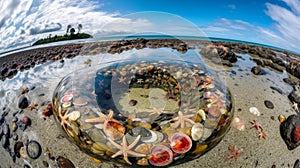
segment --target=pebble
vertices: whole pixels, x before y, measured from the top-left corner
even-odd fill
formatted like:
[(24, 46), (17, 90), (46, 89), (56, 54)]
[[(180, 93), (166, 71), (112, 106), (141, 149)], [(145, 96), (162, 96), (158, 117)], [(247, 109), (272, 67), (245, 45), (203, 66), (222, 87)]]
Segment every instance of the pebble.
[(298, 84), (296, 82), (289, 78), (284, 78), (283, 81), (288, 84), (292, 86)]
[(56, 160), (57, 163), (59, 168), (75, 168), (75, 165), (68, 159), (62, 156), (59, 156)]
[(21, 96), (19, 99), (18, 103), (18, 107), (21, 109), (24, 109), (28, 107), (29, 106), (29, 102), (26, 96)]
[[(294, 131), (296, 127), (300, 127), (300, 116), (298, 115), (290, 115), (285, 121), (280, 124), (280, 133), (282, 138), (286, 144), (288, 149), (291, 150), (292, 150), (296, 148), (300, 145), (300, 141), (295, 142), (294, 136), (295, 137), (294, 133), (295, 133)], [(296, 135), (299, 136), (298, 134)], [(298, 133), (300, 132), (296, 132)], [(298, 140), (297, 138), (296, 140)]]
[(265, 100), (264, 103), (266, 107), (270, 109), (274, 109), (274, 106), (272, 102), (268, 100)]
[(263, 69), (259, 66), (254, 66), (253, 68), (252, 66), (251, 72), (256, 75), (264, 75), (265, 73)]
[(297, 159), (294, 164), (293, 168), (300, 168), (300, 163), (299, 159)]

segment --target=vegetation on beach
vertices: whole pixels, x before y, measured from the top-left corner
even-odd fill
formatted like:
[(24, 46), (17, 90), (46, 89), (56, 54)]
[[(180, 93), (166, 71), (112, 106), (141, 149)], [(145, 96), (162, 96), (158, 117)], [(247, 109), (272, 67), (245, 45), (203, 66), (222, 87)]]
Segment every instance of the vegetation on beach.
[(80, 33), (80, 32), (82, 28), (82, 24), (78, 24), (77, 29), (78, 29), (76, 34), (75, 32), (76, 32), (75, 28), (74, 28), (70, 25), (67, 26), (67, 29), (66, 34), (62, 35), (56, 35), (52, 37), (50, 33), (47, 38), (40, 39), (35, 42), (32, 44), (33, 46), (36, 45), (49, 43), (54, 42), (69, 40), (79, 39), (92, 38), (92, 35), (85, 33)]

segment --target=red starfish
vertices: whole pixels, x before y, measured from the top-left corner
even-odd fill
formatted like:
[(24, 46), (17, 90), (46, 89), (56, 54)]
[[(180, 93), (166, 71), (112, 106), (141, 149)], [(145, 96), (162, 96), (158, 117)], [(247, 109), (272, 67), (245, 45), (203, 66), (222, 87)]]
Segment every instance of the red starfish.
[(242, 147), (241, 149), (238, 149), (236, 145), (232, 146), (229, 146), (228, 149), (230, 153), (230, 155), (224, 159), (226, 160), (226, 161), (232, 158), (235, 158), (233, 159), (237, 160), (239, 156), (240, 156), (243, 151)]
[(252, 128), (256, 128), (258, 130), (262, 130), (262, 127), (260, 123), (259, 123), (255, 120), (249, 122), (253, 125), (250, 126), (250, 130)]

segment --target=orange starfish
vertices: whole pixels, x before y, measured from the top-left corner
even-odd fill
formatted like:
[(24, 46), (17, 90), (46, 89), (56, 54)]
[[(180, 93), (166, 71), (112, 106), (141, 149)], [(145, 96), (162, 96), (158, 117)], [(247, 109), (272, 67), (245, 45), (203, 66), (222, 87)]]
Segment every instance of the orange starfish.
[(21, 94), (24, 94), (29, 92), (29, 88), (27, 87), (21, 89)]
[(261, 130), (258, 135), (259, 139), (260, 138), (266, 139), (267, 136), (266, 132), (265, 132), (262, 130)]
[(136, 146), (141, 137), (141, 135), (138, 135), (136, 139), (128, 146), (126, 138), (126, 136), (123, 136), (122, 142), (121, 145), (120, 145), (113, 141), (109, 138), (109, 140), (119, 151), (117, 152), (113, 155), (110, 157), (114, 158), (120, 155), (123, 155), (124, 160), (129, 164), (131, 165), (132, 164), (129, 160), (128, 158), (128, 154), (137, 157), (144, 157), (147, 155), (140, 153), (138, 153), (132, 150), (132, 148)]
[(33, 103), (32, 103), (27, 107), (32, 111), (33, 109), (37, 109), (37, 104)]

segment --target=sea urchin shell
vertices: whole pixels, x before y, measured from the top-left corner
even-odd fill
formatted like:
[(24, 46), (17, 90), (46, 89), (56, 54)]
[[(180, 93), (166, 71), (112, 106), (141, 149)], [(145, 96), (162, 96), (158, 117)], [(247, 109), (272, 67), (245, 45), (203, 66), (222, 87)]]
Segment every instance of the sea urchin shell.
[(165, 166), (169, 164), (173, 161), (173, 154), (170, 148), (167, 147), (163, 145), (157, 145), (153, 147), (152, 146), (151, 153), (151, 158), (149, 160), (150, 164), (154, 165), (155, 166)]
[(172, 134), (174, 135), (172, 136), (170, 145), (172, 150), (177, 153), (185, 153), (190, 150), (192, 146), (192, 142), (191, 138), (187, 135), (183, 133), (174, 133), (176, 134)]

